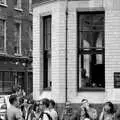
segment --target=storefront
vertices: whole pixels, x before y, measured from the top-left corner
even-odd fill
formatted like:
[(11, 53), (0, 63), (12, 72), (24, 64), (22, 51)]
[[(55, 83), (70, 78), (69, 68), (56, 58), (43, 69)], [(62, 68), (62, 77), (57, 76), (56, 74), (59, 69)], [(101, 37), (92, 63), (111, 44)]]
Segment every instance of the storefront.
[(24, 89), (26, 93), (31, 93), (32, 91), (32, 68), (31, 64), (32, 62), (32, 58), (19, 57), (11, 56), (0, 56), (0, 94), (8, 94), (12, 92), (12, 90), (13, 86), (18, 85), (19, 85)]

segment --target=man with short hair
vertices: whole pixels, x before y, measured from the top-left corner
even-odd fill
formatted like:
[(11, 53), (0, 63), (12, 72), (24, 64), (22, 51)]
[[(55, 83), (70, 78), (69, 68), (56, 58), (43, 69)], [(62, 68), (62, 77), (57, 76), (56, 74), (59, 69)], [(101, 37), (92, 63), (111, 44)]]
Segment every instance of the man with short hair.
[(17, 95), (11, 95), (9, 99), (10, 105), (10, 106), (7, 110), (7, 119), (10, 120), (23, 120), (21, 110), (20, 112), (20, 108), (19, 110), (16, 106), (18, 106), (18, 102)]

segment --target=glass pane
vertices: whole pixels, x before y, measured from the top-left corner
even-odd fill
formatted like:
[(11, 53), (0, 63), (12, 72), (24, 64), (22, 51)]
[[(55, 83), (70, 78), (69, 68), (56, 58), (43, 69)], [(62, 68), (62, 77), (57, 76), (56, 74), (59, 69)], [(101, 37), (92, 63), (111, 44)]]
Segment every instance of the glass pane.
[(10, 72), (4, 72), (4, 92), (11, 92), (12, 85), (10, 79)]
[(5, 0), (0, 0), (0, 4), (4, 4), (5, 2)]
[(48, 16), (44, 18), (44, 38), (45, 44), (44, 42), (45, 49), (50, 50), (51, 48), (51, 16)]
[(104, 68), (103, 59), (103, 55), (101, 54), (96, 54), (92, 55), (88, 54), (84, 54), (83, 56), (82, 54), (80, 58), (79, 56), (79, 76), (82, 78), (79, 78), (79, 87), (84, 87), (82, 88), (91, 87), (104, 87)]
[(3, 72), (0, 72), (0, 92), (3, 92)]
[(20, 32), (19, 27), (20, 29), (20, 24), (18, 23), (16, 23), (14, 29), (14, 43), (16, 50), (15, 48), (15, 53), (19, 53), (19, 44), (20, 36)]
[(48, 58), (48, 87), (52, 86), (51, 85), (51, 58), (52, 57)]
[(14, 7), (17, 8), (18, 7), (17, 4), (18, 0), (14, 0)]
[(91, 41), (92, 43), (91, 36), (91, 32), (81, 32), (81, 36), (82, 42), (81, 40), (82, 48), (90, 48), (91, 46)]
[(90, 87), (90, 55), (86, 54), (87, 55), (82, 55), (81, 58), (81, 64), (83, 64), (81, 70), (81, 86), (84, 87)]
[(104, 36), (103, 32), (93, 32), (92, 35), (92, 39), (93, 37), (92, 42), (92, 46), (98, 48), (103, 48), (104, 43), (103, 45), (104, 37)]
[(79, 24), (80, 22), (79, 26), (79, 30), (82, 31), (90, 31), (91, 29), (91, 18), (90, 14), (86, 14), (84, 15), (80, 15), (79, 18)]
[(2, 20), (0, 20), (0, 50), (3, 50), (4, 46), (4, 21)]
[(96, 54), (96, 64), (103, 64), (103, 55), (101, 54)]

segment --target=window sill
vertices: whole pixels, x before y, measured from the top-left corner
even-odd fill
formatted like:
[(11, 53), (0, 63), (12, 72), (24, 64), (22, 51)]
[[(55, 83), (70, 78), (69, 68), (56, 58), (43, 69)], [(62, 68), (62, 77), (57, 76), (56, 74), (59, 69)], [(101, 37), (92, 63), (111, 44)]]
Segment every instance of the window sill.
[(51, 87), (47, 87), (49, 88), (43, 88), (43, 91), (51, 91)]
[(0, 6), (4, 7), (8, 7), (9, 6), (5, 4), (1, 4), (0, 2)]
[(19, 8), (13, 8), (17, 11), (23, 12), (23, 9)]
[(18, 56), (22, 56), (22, 54), (16, 53), (13, 55)]
[(100, 92), (98, 91), (104, 92), (105, 90), (105, 88), (80, 88), (79, 87), (78, 92), (87, 92), (85, 91), (90, 92)]

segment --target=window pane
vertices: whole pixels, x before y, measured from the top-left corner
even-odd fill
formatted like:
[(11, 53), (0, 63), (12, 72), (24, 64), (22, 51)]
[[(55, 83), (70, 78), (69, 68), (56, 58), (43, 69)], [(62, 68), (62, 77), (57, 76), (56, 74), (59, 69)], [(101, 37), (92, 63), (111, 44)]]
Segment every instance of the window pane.
[(5, 4), (5, 0), (0, 0), (0, 4)]
[(82, 62), (81, 60), (82, 67), (81, 65), (82, 69), (81, 67), (81, 78), (82, 82), (81, 83), (82, 85), (80, 86), (85, 87), (90, 87), (90, 81), (91, 83), (90, 78), (90, 59), (91, 61), (90, 55), (86, 54), (88, 55), (82, 55), (81, 58)]
[(92, 20), (90, 15), (88, 14), (83, 15), (85, 14), (81, 14), (79, 17), (79, 22), (80, 22), (79, 26), (79, 30), (82, 31), (90, 31), (91, 29), (91, 20)]
[(91, 32), (82, 32), (81, 35), (81, 41), (82, 39), (81, 43), (81, 47), (84, 48), (90, 48), (91, 46), (91, 41), (92, 43), (91, 38)]
[(15, 48), (13, 49), (15, 49), (15, 53), (19, 53), (19, 48), (20, 50), (19, 46), (20, 48), (19, 44), (20, 40), (20, 24), (18, 23), (16, 23), (14, 29), (14, 44)]
[(19, 0), (14, 0), (14, 7), (17, 8), (18, 6), (17, 7), (18, 1)]
[(0, 50), (3, 50), (4, 48), (4, 31), (5, 33), (4, 28), (5, 30), (4, 25), (4, 20), (0, 20)]
[(0, 91), (3, 92), (3, 72), (0, 72)]

